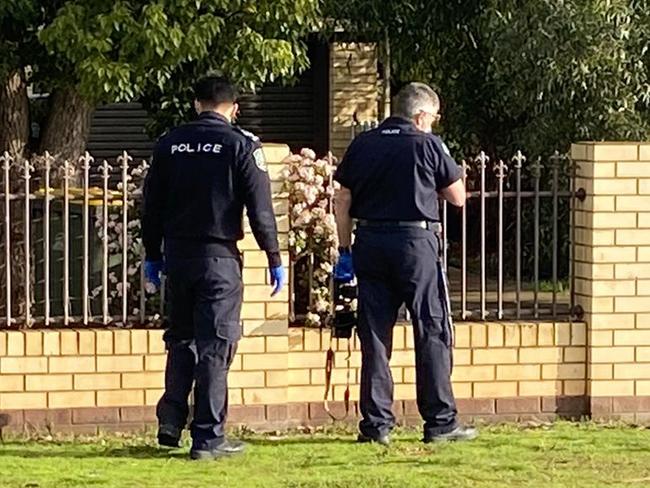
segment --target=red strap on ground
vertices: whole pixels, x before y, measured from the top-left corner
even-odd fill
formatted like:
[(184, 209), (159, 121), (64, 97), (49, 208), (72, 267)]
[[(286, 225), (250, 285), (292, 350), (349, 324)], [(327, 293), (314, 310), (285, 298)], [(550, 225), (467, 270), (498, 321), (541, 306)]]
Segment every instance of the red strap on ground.
[(335, 364), (335, 354), (331, 344), (326, 354), (325, 377), (324, 409), (330, 417), (331, 419), (336, 421), (345, 419), (348, 417), (350, 408), (350, 371), (351, 347), (350, 341), (348, 339), (348, 355), (346, 359), (347, 365), (347, 382), (346, 389), (344, 393), (344, 401), (345, 413), (342, 417), (338, 417), (333, 414), (330, 408), (329, 403), (330, 391), (333, 395), (332, 382), (332, 375)]

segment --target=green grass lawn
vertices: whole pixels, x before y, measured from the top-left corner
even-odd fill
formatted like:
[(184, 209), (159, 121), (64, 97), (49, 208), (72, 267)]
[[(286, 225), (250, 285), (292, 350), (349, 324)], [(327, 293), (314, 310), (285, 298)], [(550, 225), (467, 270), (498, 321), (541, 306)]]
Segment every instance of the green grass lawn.
[(7, 440), (0, 447), (0, 486), (29, 488), (86, 486), (127, 487), (311, 487), (349, 487), (360, 488), (383, 487), (594, 487), (617, 486), (650, 487), (650, 430), (631, 427), (560, 423), (530, 428), (520, 428), (512, 426), (484, 428), (478, 441), (463, 444), (423, 445), (416, 431), (400, 430), (395, 433), (393, 445), (388, 449), (373, 445), (356, 445), (352, 432), (336, 430), (308, 435), (300, 434), (281, 436), (242, 435), (249, 443), (249, 452), (239, 457), (210, 462), (196, 462), (187, 460), (187, 448), (170, 451), (157, 449), (152, 437), (110, 436), (96, 438)]

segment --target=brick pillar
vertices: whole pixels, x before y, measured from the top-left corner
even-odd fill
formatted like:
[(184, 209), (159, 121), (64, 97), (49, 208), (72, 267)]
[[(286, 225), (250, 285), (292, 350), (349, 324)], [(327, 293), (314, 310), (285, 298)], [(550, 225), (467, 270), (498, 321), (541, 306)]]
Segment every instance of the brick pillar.
[(583, 306), (587, 328), (587, 373), (592, 417), (619, 417), (629, 420), (638, 420), (650, 411), (650, 329), (650, 144), (622, 143), (581, 143), (572, 145), (572, 157), (579, 165), (576, 188), (584, 188), (588, 196), (584, 202), (576, 201), (576, 284), (577, 304)]
[(377, 71), (377, 53), (375, 44), (345, 43), (333, 43), (331, 47), (330, 62), (330, 112), (331, 116), (330, 131), (330, 140), (331, 150), (336, 157), (341, 158), (352, 138), (352, 125), (355, 115), (360, 122), (376, 120), (378, 116), (379, 90)]
[[(264, 418), (280, 424), (287, 419), (286, 406), (288, 395), (288, 348), (289, 282), (281, 294), (270, 298), (271, 289), (266, 253), (260, 251), (246, 219), (245, 224), (245, 239), (238, 245), (244, 256), (243, 280), (244, 284), (244, 301), (242, 311), (243, 337), (238, 350), (238, 357), (232, 373), (229, 394), (235, 412), (243, 406), (243, 415), (239, 420), (263, 422)], [(288, 146), (283, 144), (264, 144), (264, 151), (271, 180), (275, 213), (279, 232), (278, 236), (283, 263), (288, 274), (289, 259), (288, 250), (288, 196), (282, 193), (281, 172), (284, 166), (282, 162), (290, 153)], [(258, 417), (250, 418), (252, 411)], [(232, 419), (238, 418), (236, 413)]]
[[(271, 298), (267, 256), (259, 247), (252, 233), (247, 219), (245, 219), (245, 237), (239, 244), (239, 248), (243, 252), (244, 268), (243, 273), (244, 287), (244, 303), (242, 311), (242, 319), (244, 323), (244, 335), (287, 335), (289, 304), (288, 285), (284, 291), (275, 297)], [(282, 193), (282, 185), (281, 172), (284, 166), (282, 162), (290, 153), (288, 146), (283, 144), (264, 144), (263, 148), (265, 155), (272, 187), (274, 209), (278, 227), (278, 236), (284, 267), (288, 269), (289, 262), (288, 233), (289, 229), (288, 214), (288, 196)]]

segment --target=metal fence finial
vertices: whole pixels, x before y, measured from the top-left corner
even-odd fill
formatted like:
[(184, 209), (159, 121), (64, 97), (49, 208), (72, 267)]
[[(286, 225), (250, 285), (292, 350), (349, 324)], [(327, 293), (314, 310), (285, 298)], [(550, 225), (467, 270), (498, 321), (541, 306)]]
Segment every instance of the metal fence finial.
[(515, 154), (512, 158), (512, 160), (516, 169), (521, 169), (523, 166), (523, 162), (524, 164), (527, 160), (527, 159), (520, 150), (517, 150)]

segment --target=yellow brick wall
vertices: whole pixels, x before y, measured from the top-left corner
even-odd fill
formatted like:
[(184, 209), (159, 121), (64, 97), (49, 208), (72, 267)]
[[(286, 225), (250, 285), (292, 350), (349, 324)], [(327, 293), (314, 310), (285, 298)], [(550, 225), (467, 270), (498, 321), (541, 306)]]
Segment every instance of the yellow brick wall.
[(583, 307), (588, 328), (589, 357), (588, 362), (589, 393), (594, 397), (607, 396), (642, 396), (650, 393), (650, 314), (650, 144), (634, 143), (582, 143), (572, 145), (572, 158), (578, 163), (578, 177), (575, 188), (585, 188), (587, 195), (585, 202), (576, 202), (577, 247), (576, 252), (576, 281), (577, 303)]
[[(0, 331), (0, 410), (156, 405), (162, 391), (166, 356), (160, 330), (54, 330), (50, 331)], [(578, 396), (586, 394), (586, 328), (584, 324), (552, 323), (459, 323), (457, 327), (457, 345), (454, 355), (454, 390), (458, 398), (502, 398), (522, 396)], [(253, 331), (242, 338), (229, 377), (229, 397), (232, 405), (267, 405), (323, 401), (325, 378), (325, 353), (331, 344), (328, 330), (293, 328), (281, 332), (273, 327), (268, 335), (262, 326), (262, 332)], [(394, 330), (394, 349), (391, 365), (395, 382), (395, 400), (415, 400), (415, 376), (412, 328), (400, 324)], [(347, 341), (334, 339), (331, 343), (335, 350), (332, 400), (342, 401), (349, 375), (353, 400), (357, 400), (361, 360), (357, 338), (351, 344), (350, 368), (348, 373)], [(615, 373), (625, 377), (631, 373), (624, 369), (618, 371), (605, 361), (596, 364), (600, 376), (611, 378)], [(618, 358), (627, 351), (630, 360), (634, 359), (634, 347), (619, 347)], [(78, 353), (65, 354), (63, 344)]]
[[(155, 405), (162, 393), (166, 358), (161, 330), (103, 330), (0, 331), (0, 410)], [(282, 331), (275, 325), (270, 330), (271, 335), (256, 335), (255, 331), (242, 338), (237, 356), (233, 362), (230, 377), (230, 399), (232, 404), (285, 403), (287, 395), (288, 340), (286, 328)], [(85, 351), (72, 354), (64, 354), (64, 343), (72, 350), (86, 344)], [(43, 348), (46, 342), (50, 346), (46, 353)], [(88, 343), (95, 344), (91, 349)]]
[(379, 88), (377, 76), (377, 54), (375, 45), (371, 44), (349, 43), (333, 43), (331, 47), (330, 62), (330, 149), (337, 158), (342, 157), (352, 137), (352, 125), (355, 114), (360, 122), (376, 120), (378, 116), (378, 102)]
[[(266, 253), (260, 250), (251, 231), (247, 220), (245, 220), (245, 238), (239, 243), (239, 247), (242, 252), (244, 265), (243, 278), (245, 287), (242, 314), (243, 329), (244, 335), (286, 335), (288, 324), (289, 298), (287, 286), (277, 297), (270, 298), (270, 285)], [(284, 266), (287, 267), (289, 263), (288, 246), (288, 233), (289, 229), (288, 212), (288, 200), (287, 195), (281, 193), (282, 184), (281, 173), (284, 166), (281, 162), (290, 154), (288, 146), (279, 144), (265, 144), (264, 149), (273, 191), (274, 207), (279, 233), (278, 237)]]
[[(578, 396), (586, 394), (586, 371), (585, 360), (586, 326), (579, 323), (458, 323), (456, 327), (456, 347), (454, 353), (454, 372), (452, 377), (456, 396), (460, 398), (499, 398), (523, 396)], [(289, 402), (323, 401), (325, 353), (330, 344), (330, 331), (290, 328), (289, 333)], [(395, 384), (395, 400), (415, 400), (415, 374), (412, 329), (406, 325), (398, 325), (394, 331), (394, 343), (391, 367)], [(331, 343), (335, 350), (335, 366), (332, 378), (334, 401), (342, 401), (347, 382), (347, 341), (333, 339)], [(352, 399), (358, 399), (358, 383), (360, 376), (360, 356), (358, 339), (352, 341), (353, 352), (349, 361)]]

